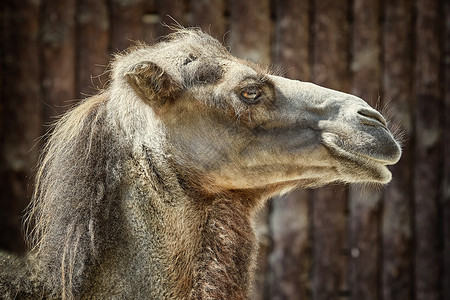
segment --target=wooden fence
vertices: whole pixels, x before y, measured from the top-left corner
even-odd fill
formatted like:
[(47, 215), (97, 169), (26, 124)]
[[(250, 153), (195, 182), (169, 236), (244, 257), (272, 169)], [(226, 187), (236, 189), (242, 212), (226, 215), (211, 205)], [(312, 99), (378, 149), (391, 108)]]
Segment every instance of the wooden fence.
[(0, 5), (1, 30), (0, 45), (1, 115), (0, 130), (0, 248), (20, 253), (24, 251), (20, 226), (22, 212), (30, 198), (34, 169), (45, 127), (79, 99), (93, 94), (107, 83), (107, 76), (103, 73), (112, 53), (122, 50), (138, 39), (151, 43), (170, 30), (160, 23), (173, 24), (170, 16), (182, 25), (196, 25), (225, 42), (236, 56), (283, 67), (287, 77), (308, 81), (357, 95), (386, 109), (387, 113), (404, 133), (404, 153), (400, 162), (392, 168), (394, 180), (384, 189), (363, 188), (356, 186), (333, 186), (311, 191), (299, 191), (271, 201), (259, 221), (261, 248), (256, 288), (252, 299), (450, 299), (450, 4), (448, 0), (247, 0), (160, 0), (3, 0)]

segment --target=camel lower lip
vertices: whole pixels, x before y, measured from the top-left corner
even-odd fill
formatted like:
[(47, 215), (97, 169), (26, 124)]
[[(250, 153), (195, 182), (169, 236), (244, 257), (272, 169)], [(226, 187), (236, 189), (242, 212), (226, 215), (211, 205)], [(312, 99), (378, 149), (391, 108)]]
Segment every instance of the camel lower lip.
[(394, 164), (398, 161), (398, 157), (392, 158), (388, 157), (384, 158), (359, 151), (356, 151), (352, 149), (348, 149), (351, 147), (345, 145), (337, 134), (327, 132), (322, 134), (323, 141), (325, 145), (329, 148), (331, 148), (341, 154), (346, 154), (346, 156), (351, 156), (360, 160), (366, 160), (376, 164), (385, 166)]
[[(386, 184), (392, 179), (392, 175), (386, 166), (392, 163), (366, 155), (349, 151), (339, 146), (331, 140), (324, 138), (323, 145), (342, 160), (348, 160), (350, 163), (350, 168), (343, 166), (341, 171), (344, 176), (344, 180), (351, 182), (372, 182)], [(356, 172), (359, 168), (362, 172)]]
[(391, 164), (395, 163), (388, 160), (384, 160), (371, 156), (361, 153), (356, 152), (348, 151), (345, 149), (341, 149), (351, 155), (370, 161), (370, 162), (385, 166), (389, 165), (393, 165)]

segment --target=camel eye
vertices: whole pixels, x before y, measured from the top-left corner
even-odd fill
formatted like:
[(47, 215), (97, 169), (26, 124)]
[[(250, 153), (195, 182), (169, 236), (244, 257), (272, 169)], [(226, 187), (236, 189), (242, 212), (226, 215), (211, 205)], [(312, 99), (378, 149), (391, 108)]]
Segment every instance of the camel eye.
[(261, 95), (261, 92), (259, 88), (255, 87), (250, 87), (241, 91), (241, 97), (243, 101), (249, 104), (255, 104), (259, 102), (259, 99)]

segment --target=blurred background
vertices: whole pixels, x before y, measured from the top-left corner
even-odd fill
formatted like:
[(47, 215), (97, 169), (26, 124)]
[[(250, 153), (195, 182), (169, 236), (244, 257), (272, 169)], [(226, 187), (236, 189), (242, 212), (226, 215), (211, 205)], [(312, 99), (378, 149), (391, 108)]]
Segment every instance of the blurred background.
[(260, 249), (256, 287), (251, 299), (450, 299), (450, 1), (442, 0), (188, 0), (1, 0), (0, 8), (0, 249), (22, 254), (26, 249), (21, 228), (23, 211), (30, 199), (36, 163), (43, 141), (41, 137), (61, 114), (82, 99), (94, 94), (109, 83), (105, 71), (112, 54), (125, 49), (138, 40), (153, 44), (161, 36), (171, 31), (161, 23), (198, 26), (227, 45), (233, 55), (282, 68), (286, 77), (308, 81), (359, 96), (384, 111), (403, 136), (404, 153), (400, 162), (391, 168), (394, 178), (387, 187), (379, 188), (337, 185), (317, 190), (300, 190), (270, 201), (258, 221)]

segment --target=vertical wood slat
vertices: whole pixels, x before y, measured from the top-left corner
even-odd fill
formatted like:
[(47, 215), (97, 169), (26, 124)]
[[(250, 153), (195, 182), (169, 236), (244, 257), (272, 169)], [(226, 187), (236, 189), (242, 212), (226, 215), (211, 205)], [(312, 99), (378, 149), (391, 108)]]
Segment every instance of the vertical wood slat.
[(349, 39), (350, 34), (348, 17), (349, 13), (349, 2), (345, 0), (334, 1), (330, 0), (321, 1), (315, 0), (313, 9), (314, 19), (313, 30), (314, 34), (313, 49), (313, 81), (318, 84), (326, 86), (330, 88), (345, 92), (350, 92), (349, 56), (348, 51), (350, 50)]
[(382, 231), (381, 291), (383, 299), (390, 300), (407, 300), (413, 298), (413, 257), (412, 242), (413, 237), (412, 224), (412, 196), (411, 135), (413, 131), (413, 124), (412, 111), (413, 107), (412, 82), (413, 67), (412, 63), (413, 47), (411, 38), (412, 34), (412, 14), (413, 2), (409, 0), (384, 2), (383, 47), (383, 97), (392, 111), (391, 115), (393, 123), (400, 123), (406, 135), (403, 145), (403, 152), (401, 160), (391, 168), (393, 175), (393, 181), (387, 186), (382, 211)]
[(444, 89), (444, 98), (445, 104), (443, 112), (444, 118), (444, 136), (445, 148), (444, 157), (444, 173), (442, 202), (441, 205), (443, 229), (442, 228), (443, 262), (443, 273), (441, 286), (443, 287), (442, 295), (442, 299), (450, 299), (450, 116), (450, 35), (450, 2), (446, 0), (443, 4), (443, 43), (442, 41), (443, 49), (443, 69), (444, 79), (443, 83)]
[(143, 24), (142, 19), (144, 14), (143, 5), (143, 0), (110, 0), (109, 4), (110, 14), (110, 40), (111, 50), (113, 53), (124, 50), (133, 45), (138, 41), (142, 40), (143, 36)]
[[(344, 253), (347, 248), (347, 234), (346, 222), (347, 200), (348, 193), (345, 187), (332, 186), (323, 188), (313, 191), (312, 195), (313, 211), (312, 215), (313, 221), (313, 298), (320, 299), (332, 299), (347, 293), (347, 257)], [(314, 20), (313, 29), (314, 33), (313, 48), (313, 82), (331, 88), (348, 92), (350, 86), (348, 53), (349, 49), (349, 27), (348, 18), (349, 8), (348, 1), (343, 0), (339, 1), (314, 1)]]
[(268, 258), (269, 262), (268, 271), (266, 275), (267, 284), (266, 293), (266, 299), (310, 299), (311, 291), (311, 282), (310, 275), (312, 260), (310, 251), (311, 247), (309, 205), (309, 191), (302, 190), (298, 190), (285, 196), (273, 198), (272, 209), (270, 216), (270, 230), (271, 240), (273, 244)]
[(192, 8), (192, 18), (191, 22), (193, 26), (198, 26), (205, 32), (209, 33), (220, 41), (222, 41), (226, 31), (225, 7), (226, 1), (224, 0), (214, 0), (210, 1), (206, 0), (197, 0), (191, 2)]
[(381, 197), (379, 190), (366, 187), (351, 186), (350, 191), (350, 220), (349, 237), (350, 259), (348, 268), (349, 274), (350, 299), (379, 299), (378, 281), (379, 267), (379, 252), (380, 254), (379, 243), (380, 238), (379, 231), (379, 213)]
[[(351, 186), (349, 197), (350, 206), (349, 234), (350, 261), (348, 266), (349, 272), (349, 286), (351, 290), (350, 299), (378, 299), (379, 254), (380, 250), (379, 216), (381, 197), (380, 190), (357, 186)], [(354, 0), (352, 10), (353, 18), (352, 57), (351, 68), (353, 76), (352, 87), (352, 94), (360, 97), (371, 103), (376, 99), (380, 89), (380, 30), (379, 26), (380, 10), (380, 2), (375, 0)]]
[(284, 76), (293, 79), (299, 79), (305, 81), (311, 81), (310, 50), (310, 5), (310, 0), (304, 0), (299, 1), (291, 0), (284, 0), (282, 1), (276, 1), (275, 6), (276, 21), (275, 26), (275, 44), (272, 46), (275, 48), (274, 61), (277, 67), (281, 66), (285, 72)]
[(59, 116), (74, 104), (70, 102), (78, 96), (75, 89), (76, 83), (76, 69), (75, 64), (76, 60), (75, 55), (76, 48), (75, 31), (75, 13), (76, 9), (75, 0), (62, 1), (56, 0), (43, 1), (42, 20), (42, 45), (43, 85), (43, 97), (48, 106), (44, 109), (45, 122), (50, 122), (54, 120), (54, 117)]
[(108, 77), (105, 71), (110, 58), (108, 49), (109, 45), (109, 31), (110, 29), (108, 12), (106, 0), (78, 0), (77, 27), (78, 36), (77, 39), (77, 92), (79, 92), (79, 97), (83, 97), (92, 95), (98, 92), (98, 90), (103, 88), (108, 79)]
[(346, 225), (347, 196), (348, 194), (347, 189), (341, 186), (334, 186), (315, 190), (312, 194), (312, 240), (313, 262), (312, 275), (313, 279), (312, 294), (312, 298), (317, 299), (333, 299), (347, 294), (347, 278), (346, 274), (347, 262), (346, 248), (347, 244), (346, 235)]
[(254, 0), (246, 1), (229, 1), (230, 19), (230, 33), (226, 36), (230, 40), (226, 42), (231, 48), (232, 55), (259, 63), (270, 63), (271, 37), (270, 2), (267, 0), (260, 1)]
[(0, 127), (2, 131), (0, 146), (0, 188), (1, 192), (0, 203), (0, 227), (2, 231), (0, 235), (0, 248), (22, 253), (25, 249), (21, 232), (20, 217), (30, 198), (32, 179), (32, 171), (36, 164), (40, 144), (36, 141), (42, 133), (42, 118), (40, 105), (41, 93), (39, 81), (40, 77), (39, 44), (39, 1), (4, 1), (2, 5), (3, 27), (1, 40), (2, 70), (2, 85), (0, 89), (2, 95)]
[(379, 94), (381, 77), (380, 58), (380, 30), (379, 26), (380, 12), (380, 2), (377, 0), (354, 0), (352, 10), (353, 15), (352, 50), (352, 56), (351, 69), (353, 77), (352, 82), (351, 93), (357, 95), (373, 105)]
[[(302, 191), (298, 190), (285, 196), (275, 198), (272, 203), (270, 218), (269, 229), (272, 245), (268, 260), (268, 270), (266, 274), (266, 299), (309, 299), (311, 294), (311, 281), (310, 274), (312, 261), (311, 250), (310, 224), (311, 222), (309, 204), (309, 191)], [(310, 40), (309, 33), (310, 29), (309, 6), (309, 1), (298, 1), (287, 0), (275, 2), (276, 23), (275, 27), (274, 62), (276, 66), (283, 68), (286, 72), (285, 76), (294, 79), (310, 80), (311, 76), (309, 48)]]
[(441, 133), (441, 109), (442, 105), (441, 98), (439, 68), (440, 70), (439, 23), (439, 0), (416, 0), (416, 25), (415, 30), (416, 36), (415, 55), (416, 59), (415, 70), (415, 119), (416, 123), (415, 142), (415, 165), (414, 182), (415, 204), (415, 296), (417, 300), (425, 299), (430, 300), (439, 299), (440, 269), (439, 244), (439, 214), (438, 199), (440, 188), (440, 169), (442, 160), (441, 151), (442, 140)]

